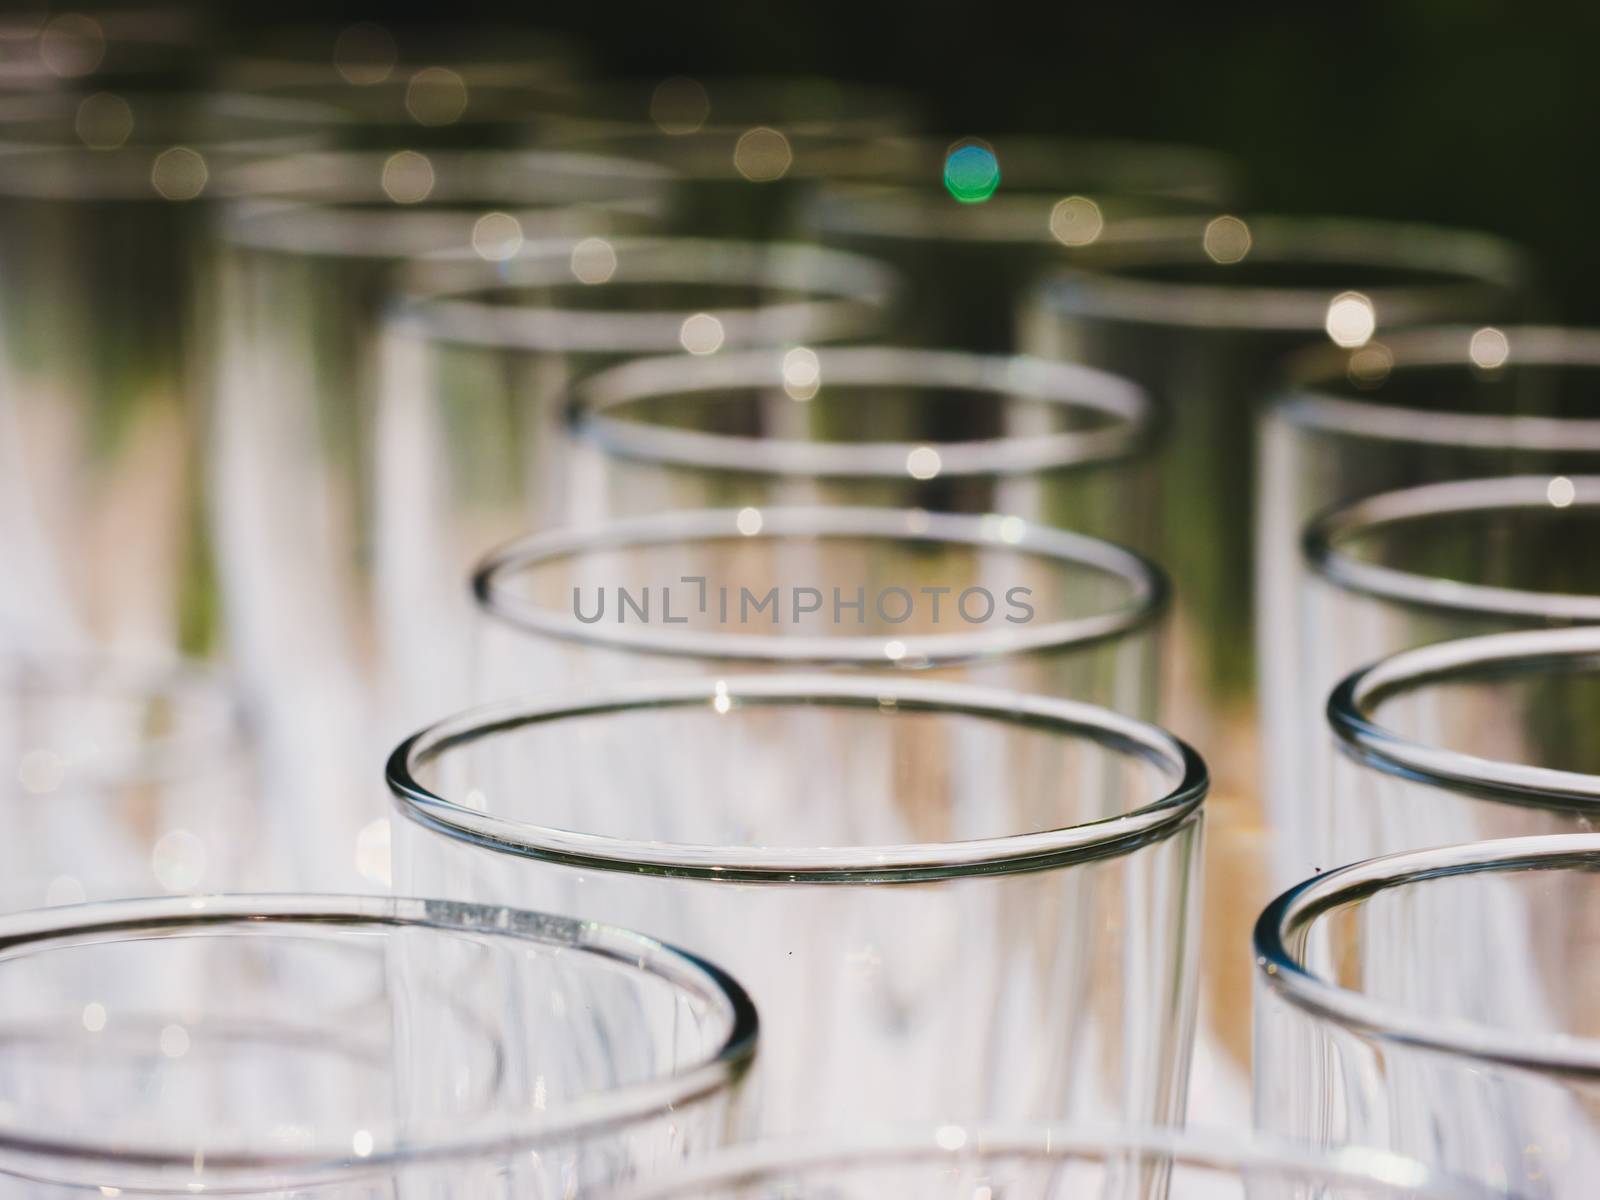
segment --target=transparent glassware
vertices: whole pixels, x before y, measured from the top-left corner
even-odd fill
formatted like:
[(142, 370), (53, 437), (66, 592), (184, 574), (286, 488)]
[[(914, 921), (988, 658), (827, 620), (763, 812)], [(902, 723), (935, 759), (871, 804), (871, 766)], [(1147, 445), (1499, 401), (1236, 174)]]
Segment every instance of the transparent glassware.
[(451, 256), (416, 265), (383, 337), (383, 388), (377, 427), (373, 558), (378, 590), (379, 655), (411, 671), (388, 685), (400, 712), (397, 729), (412, 728), (472, 699), (465, 667), (477, 621), (465, 582), (484, 553), (511, 538), (569, 523), (574, 517), (573, 442), (565, 409), (567, 390), (575, 378), (632, 357), (686, 352), (709, 357), (743, 348), (821, 343), (869, 336), (887, 320), (895, 286), (892, 274), (869, 259), (807, 246), (703, 239), (591, 237), (529, 241), (503, 262)]
[(740, 985), (709, 964), (637, 934), (535, 913), (441, 901), (307, 894), (126, 901), (0, 917), (0, 987), (7, 1052), (0, 1060), (0, 1196), (42, 1198), (134, 1194), (173, 1198), (191, 1195), (485, 1198), (562, 1195), (651, 1173), (719, 1145), (729, 1136), (732, 1102), (755, 1049), (757, 1017)]
[(1148, 403), (1137, 387), (1094, 369), (1030, 359), (886, 347), (800, 347), (636, 360), (589, 378), (575, 389), (572, 410), (579, 440), (578, 503), (602, 515), (621, 516), (683, 508), (833, 504), (1002, 514), (1133, 544), (1149, 543), (1151, 535), (1155, 429)]
[[(1490, 632), (1600, 622), (1600, 569), (1572, 548), (1590, 543), (1600, 525), (1600, 476), (1527, 475), (1461, 480), (1379, 494), (1329, 511), (1310, 521), (1304, 536), (1305, 578), (1298, 604), (1298, 662), (1307, 699), (1300, 702), (1309, 725), (1311, 692), (1325, 696), (1345, 674), (1397, 651)], [(1376, 833), (1347, 809), (1326, 727), (1301, 729), (1295, 747), (1303, 777), (1284, 843), (1305, 874), (1376, 853), (1456, 840), (1443, 824), (1428, 842), (1364, 845)]]
[[(1096, 703), (1146, 719), (1155, 714), (1166, 581), (1154, 565), (1111, 543), (1009, 517), (953, 515), (883, 508), (802, 508), (685, 510), (549, 532), (513, 542), (485, 558), (473, 581), (479, 607), (474, 695), (481, 700), (523, 695), (554, 678), (578, 687), (669, 675), (724, 677), (767, 670), (819, 670), (960, 680)], [(446, 667), (416, 659), (419, 670), (436, 679)]]
[(844, 1197), (882, 1197), (886, 1200), (967, 1200), (988, 1195), (1023, 1200), (1271, 1200), (1313, 1196), (1336, 1200), (1488, 1200), (1505, 1194), (1452, 1178), (1409, 1158), (1360, 1147), (1317, 1152), (1285, 1143), (1160, 1130), (1018, 1124), (862, 1131), (833, 1141), (779, 1142), (726, 1149), (679, 1170), (622, 1187), (615, 1195), (626, 1200), (839, 1200)]
[(920, 124), (913, 99), (891, 89), (805, 76), (694, 78), (681, 76), (649, 81), (599, 81), (583, 84), (550, 106), (538, 124), (541, 144), (651, 161), (671, 169), (680, 181), (667, 219), (670, 232), (688, 236), (729, 236), (759, 240), (803, 237), (805, 207), (817, 184), (855, 156), (870, 157), (867, 147), (894, 147)]
[(0, 792), (9, 833), (0, 846), (0, 911), (123, 897), (289, 885), (295, 881), (279, 844), (275, 850), (256, 772), (256, 739), (248, 710), (230, 679), (198, 666), (83, 659), (0, 659)]
[(1237, 797), (1248, 810), (1259, 806), (1252, 612), (1255, 424), (1288, 354), (1309, 344), (1332, 342), (1352, 349), (1405, 326), (1437, 321), (1507, 319), (1526, 301), (1527, 271), (1517, 250), (1489, 236), (1434, 228), (1318, 218), (1219, 215), (1212, 213), (1135, 221), (1076, 253), (1072, 267), (1049, 279), (1035, 296), (1023, 348), (1046, 357), (1082, 362), (1126, 375), (1147, 388), (1168, 426), (1161, 463), (1159, 547), (1151, 552), (1173, 575), (1176, 596), (1172, 720), (1210, 748), (1220, 794)]
[(1383, 854), (1476, 840), (1600, 829), (1600, 759), (1593, 754), (1587, 733), (1600, 701), (1600, 629), (1579, 627), (1503, 633), (1439, 642), (1393, 655), (1342, 680), (1328, 701), (1328, 719), (1336, 746), (1326, 824), (1318, 838), (1332, 861), (1349, 862)]
[(201, 453), (206, 397), (202, 346), (191, 319), (204, 300), (197, 278), (217, 178), (251, 155), (315, 144), (331, 114), (317, 106), (226, 96), (202, 97), (51, 91), (0, 98), (0, 506), (0, 550), (9, 565), (0, 595), (6, 615), (0, 649), (24, 653), (81, 652), (102, 645), (135, 655), (211, 655), (221, 646), (214, 546), (205, 528)]
[[(1521, 618), (1448, 618), (1436, 607), (1431, 617), (1413, 605), (1410, 630), (1403, 618), (1363, 620), (1353, 651), (1330, 658), (1325, 652), (1355, 630), (1335, 629), (1315, 673), (1303, 660), (1307, 598), (1318, 584), (1302, 547), (1307, 524), (1321, 513), (1373, 495), (1435, 483), (1509, 475), (1545, 475), (1546, 497), (1552, 479), (1600, 472), (1600, 421), (1593, 416), (1593, 398), (1600, 393), (1600, 331), (1530, 326), (1454, 326), (1394, 332), (1359, 349), (1326, 348), (1301, 356), (1290, 370), (1290, 381), (1263, 416), (1259, 430), (1257, 557), (1258, 684), (1261, 702), (1264, 783), (1275, 829), (1290, 837), (1304, 827), (1306, 785), (1325, 786), (1326, 769), (1307, 767), (1308, 759), (1325, 762), (1324, 707), (1328, 692), (1344, 673), (1425, 639), (1540, 623), (1531, 596)], [(1557, 546), (1551, 560), (1529, 572), (1527, 558), (1514, 579), (1505, 541), (1516, 529), (1503, 521), (1492, 545), (1469, 549), (1459, 533), (1448, 535), (1455, 555), (1481, 555), (1498, 586), (1547, 588), (1554, 570), (1574, 569), (1571, 555)], [(1325, 862), (1287, 841), (1278, 845), (1276, 885), (1285, 888)], [(1366, 597), (1362, 609), (1377, 612), (1377, 602)], [(1538, 496), (1528, 518), (1540, 516)], [(1425, 573), (1421, 558), (1410, 566)]]
[(376, 624), (377, 483), (384, 469), (381, 332), (383, 312), (401, 264), (413, 256), (459, 251), (487, 264), (515, 251), (525, 240), (646, 227), (663, 201), (666, 176), (658, 168), (592, 156), (524, 151), (401, 150), (308, 152), (252, 162), (229, 173), (230, 201), (218, 216), (210, 262), (210, 303), (200, 336), (215, 348), (207, 456), (207, 518), (222, 551), (216, 569), (233, 661), (260, 700), (269, 740), (284, 778), (283, 797), (326, 832), (308, 849), (309, 885), (336, 890), (366, 889), (383, 878), (358, 870), (357, 842), (386, 813), (382, 784), (371, 767), (413, 722), (385, 724), (382, 703), (385, 666)]
[(782, 675), (637, 684), (487, 709), (444, 722), (403, 743), (388, 764), (397, 807), (397, 869), (402, 884), (464, 897), (512, 896), (604, 921), (633, 916), (642, 928), (721, 961), (748, 986), (770, 1036), (750, 1085), (749, 1129), (770, 1132), (857, 1125), (861, 1120), (1074, 1117), (1173, 1123), (1181, 1119), (1193, 1021), (1199, 842), (1205, 769), (1193, 752), (1154, 727), (1091, 705), (969, 685), (901, 678)]
[(124, 9), (90, 7), (53, 13), (45, 6), (19, 5), (0, 17), (0, 39), (6, 43), (6, 57), (0, 64), (0, 91), (72, 90), (114, 90), (130, 87), (193, 85), (203, 82), (199, 77), (200, 49), (208, 33), (203, 15), (192, 9), (153, 6)]
[[(1124, 224), (1159, 214), (1211, 207), (1227, 201), (1236, 189), (1236, 168), (1223, 156), (1196, 148), (1152, 143), (1011, 136), (988, 142), (889, 137), (835, 147), (812, 167), (818, 178), (803, 210), (805, 228), (825, 244), (856, 250), (890, 262), (909, 279), (907, 333), (919, 346), (1007, 354), (1022, 350), (1031, 288), (1041, 275), (1070, 261), (1081, 248), (1121, 237)], [(986, 197), (960, 203), (947, 189), (947, 170), (953, 154), (989, 155), (998, 183)]]
[(1256, 931), (1256, 1121), (1262, 1129), (1318, 1144), (1364, 1144), (1406, 1153), (1461, 1176), (1530, 1200), (1584, 1194), (1600, 1166), (1600, 1033), (1593, 1004), (1600, 923), (1600, 835), (1566, 834), (1480, 842), (1384, 857), (1325, 873), (1285, 893), (1264, 912)]

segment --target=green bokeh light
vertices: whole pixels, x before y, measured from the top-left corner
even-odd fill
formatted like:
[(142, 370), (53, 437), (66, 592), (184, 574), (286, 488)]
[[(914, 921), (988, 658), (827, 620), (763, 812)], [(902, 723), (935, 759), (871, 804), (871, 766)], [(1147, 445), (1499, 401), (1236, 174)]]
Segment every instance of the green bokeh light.
[(944, 184), (953, 198), (962, 203), (980, 203), (990, 198), (999, 186), (1001, 176), (997, 159), (993, 151), (985, 146), (969, 143), (952, 150), (947, 157), (944, 169)]

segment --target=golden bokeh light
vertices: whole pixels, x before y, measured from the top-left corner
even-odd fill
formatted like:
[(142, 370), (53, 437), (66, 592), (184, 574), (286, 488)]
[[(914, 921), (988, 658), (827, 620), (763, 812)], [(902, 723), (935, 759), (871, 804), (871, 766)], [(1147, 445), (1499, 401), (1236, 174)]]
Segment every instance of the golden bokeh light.
[(1476, 367), (1488, 370), (1493, 370), (1504, 366), (1510, 357), (1509, 339), (1501, 330), (1491, 327), (1484, 327), (1474, 332), (1469, 341), (1469, 356)]
[(460, 119), (468, 107), (469, 95), (466, 83), (460, 74), (447, 68), (435, 66), (422, 69), (413, 74), (407, 84), (405, 96), (405, 109), (420, 126), (437, 127), (453, 124)]
[(91, 16), (79, 13), (63, 13), (47, 21), (39, 36), (39, 57), (47, 69), (61, 78), (76, 78), (92, 74), (103, 62), (106, 51), (106, 41), (102, 25)]
[(609, 241), (597, 237), (582, 239), (574, 248), (570, 258), (570, 268), (575, 278), (581, 283), (595, 285), (609, 282), (615, 274), (618, 266), (616, 251)]
[(520, 223), (512, 214), (496, 211), (482, 215), (474, 224), (472, 235), (472, 245), (478, 256), (488, 261), (506, 261), (516, 256), (524, 243), (524, 234)]
[(392, 201), (401, 204), (414, 204), (425, 200), (431, 193), (435, 184), (435, 174), (431, 161), (424, 155), (415, 151), (405, 150), (394, 153), (386, 160), (382, 174), (382, 188)]
[(671, 135), (684, 135), (698, 132), (704, 125), (710, 113), (710, 100), (704, 86), (695, 79), (679, 76), (663, 80), (653, 91), (649, 106), (650, 119), (661, 132)]
[(1332, 341), (1342, 348), (1354, 349), (1366, 345), (1376, 331), (1376, 312), (1370, 299), (1360, 292), (1348, 291), (1337, 295), (1329, 302), (1324, 323), (1325, 330)]
[(680, 342), (689, 353), (697, 355), (709, 355), (720, 349), (725, 339), (725, 332), (722, 322), (713, 315), (706, 313), (695, 313), (683, 321), (680, 333)]
[(1203, 233), (1202, 244), (1205, 253), (1216, 263), (1226, 265), (1242, 261), (1250, 251), (1253, 241), (1248, 225), (1240, 218), (1230, 215), (1221, 215), (1208, 222)]
[(355, 86), (371, 86), (381, 83), (390, 76), (398, 62), (398, 47), (392, 34), (382, 26), (369, 21), (350, 25), (340, 33), (334, 44), (333, 63), (336, 70), (345, 81)]
[(209, 177), (209, 170), (203, 155), (191, 148), (180, 145), (162, 151), (153, 161), (151, 173), (151, 184), (163, 198), (174, 201), (187, 201), (198, 197), (204, 189)]
[(820, 388), (820, 359), (814, 351), (805, 347), (795, 347), (784, 354), (781, 370), (784, 390), (788, 396), (798, 401), (807, 401), (813, 398)]
[(780, 131), (769, 127), (761, 126), (746, 131), (738, 138), (733, 154), (734, 167), (744, 178), (753, 182), (771, 182), (782, 178), (789, 170), (793, 162), (793, 153), (788, 138)]
[(1565, 508), (1570, 506), (1574, 503), (1576, 496), (1576, 488), (1571, 479), (1564, 476), (1557, 476), (1550, 480), (1546, 489), (1547, 499), (1554, 508)]
[(125, 99), (113, 93), (103, 92), (89, 95), (79, 103), (74, 120), (75, 132), (84, 145), (91, 149), (102, 150), (115, 149), (126, 143), (134, 129), (134, 116), (131, 108)]
[(1378, 342), (1369, 342), (1353, 351), (1347, 362), (1347, 378), (1358, 387), (1369, 388), (1379, 386), (1387, 379), (1394, 366), (1393, 355), (1387, 347)]
[(1049, 231), (1058, 242), (1068, 246), (1082, 246), (1091, 244), (1098, 239), (1104, 229), (1104, 219), (1100, 207), (1092, 200), (1086, 197), (1074, 195), (1058, 201), (1052, 208), (1049, 219)]

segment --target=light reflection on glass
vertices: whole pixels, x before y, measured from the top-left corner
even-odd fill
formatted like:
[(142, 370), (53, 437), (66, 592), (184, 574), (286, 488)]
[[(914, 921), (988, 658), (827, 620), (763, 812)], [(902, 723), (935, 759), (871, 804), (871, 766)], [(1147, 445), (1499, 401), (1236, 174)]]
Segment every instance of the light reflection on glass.
[(1252, 244), (1252, 237), (1248, 225), (1237, 216), (1223, 215), (1215, 218), (1206, 225), (1202, 239), (1202, 245), (1207, 255), (1218, 264), (1232, 264), (1243, 260), (1249, 252)]

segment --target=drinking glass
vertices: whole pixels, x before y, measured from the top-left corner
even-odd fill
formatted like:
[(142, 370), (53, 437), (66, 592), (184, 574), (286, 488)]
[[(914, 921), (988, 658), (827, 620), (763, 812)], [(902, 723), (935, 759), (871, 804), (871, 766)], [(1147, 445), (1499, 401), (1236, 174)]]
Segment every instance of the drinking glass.
[(1600, 936), (1600, 834), (1566, 834), (1479, 842), (1377, 858), (1318, 876), (1284, 894), (1264, 912), (1256, 931), (1256, 1120), (1263, 1129), (1322, 1145), (1363, 1144), (1391, 1149), (1529, 1200), (1585, 1194), (1600, 1168), (1600, 1033), (1593, 1002)]
[[(1323, 696), (1348, 672), (1393, 652), (1475, 634), (1600, 622), (1600, 569), (1572, 548), (1590, 543), (1600, 525), (1600, 477), (1536, 475), (1461, 480), (1376, 495), (1322, 514), (1307, 526), (1304, 543), (1306, 573), (1298, 610), (1301, 685)], [(1444, 825), (1430, 841), (1377, 845), (1361, 853), (1365, 822), (1347, 810), (1326, 732), (1307, 729), (1296, 744), (1304, 777), (1285, 834), (1296, 855), (1292, 863), (1319, 870), (1353, 860), (1343, 836), (1354, 838), (1355, 857), (1455, 840)]]
[(1547, 833), (1591, 832), (1600, 827), (1600, 760), (1591, 751), (1587, 731), (1600, 700), (1600, 629), (1582, 627), (1493, 634), (1439, 642), (1390, 656), (1342, 681), (1329, 699), (1328, 718), (1339, 753), (1333, 759), (1330, 804), (1317, 840), (1332, 861), (1349, 862), (1387, 853), (1476, 840)]
[(1023, 348), (1025, 306), (1032, 284), (1051, 269), (1067, 263), (1082, 248), (1121, 237), (1124, 224), (1162, 213), (1182, 212), (1225, 202), (1235, 191), (1235, 169), (1223, 156), (1194, 148), (1151, 143), (1021, 137), (996, 140), (877, 139), (838, 146), (811, 166), (818, 179), (804, 210), (806, 227), (821, 241), (887, 260), (910, 281), (908, 332), (920, 346), (1008, 354)]
[(222, 96), (209, 98), (55, 91), (0, 98), (0, 552), (6, 560), (0, 650), (82, 652), (98, 645), (137, 655), (212, 654), (220, 643), (213, 546), (205, 527), (200, 452), (207, 393), (191, 316), (202, 300), (196, 277), (212, 187), (231, 165), (270, 148), (282, 152), (320, 137), (329, 113), (315, 106)]
[(627, 515), (683, 508), (834, 504), (1003, 514), (1125, 542), (1150, 540), (1154, 429), (1147, 402), (1137, 387), (1094, 369), (1030, 359), (877, 346), (761, 349), (712, 356), (639, 359), (591, 377), (575, 389), (572, 408), (581, 450), (574, 492), (604, 515)]
[(752, 1086), (751, 1127), (782, 1132), (900, 1118), (951, 1120), (1083, 1115), (1160, 1123), (1181, 1121), (1193, 1017), (1197, 873), (1204, 767), (1190, 749), (1154, 727), (1088, 704), (972, 685), (906, 678), (780, 675), (635, 684), (488, 709), (445, 722), (406, 741), (389, 760), (401, 883), (463, 897), (514, 896), (602, 921), (634, 916), (641, 927), (724, 962), (749, 988), (770, 1030)]
[(717, 968), (638, 934), (535, 913), (433, 900), (286, 895), (232, 895), (88, 905), (0, 917), (0, 1025), (7, 1047), (0, 1060), (0, 1196), (35, 1199), (102, 1195), (390, 1198), (562, 1197), (656, 1171), (718, 1145), (729, 1134), (730, 1103), (754, 1051), (757, 1017), (741, 987)]
[(894, 137), (912, 132), (919, 124), (912, 99), (888, 88), (863, 86), (820, 77), (694, 78), (680, 76), (654, 81), (603, 81), (581, 86), (551, 103), (538, 126), (541, 144), (651, 161), (671, 169), (680, 181), (667, 224), (672, 233), (690, 236), (730, 236), (759, 240), (800, 236), (807, 200), (819, 181), (838, 169), (844, 156), (879, 157), (871, 150), (901, 144)]
[(200, 49), (206, 38), (206, 23), (199, 12), (177, 8), (85, 9), (52, 13), (43, 5), (19, 5), (0, 17), (0, 36), (6, 51), (0, 70), (0, 89), (7, 91), (74, 89), (115, 90), (126, 87), (200, 85)]
[(951, 1124), (922, 1130), (874, 1129), (823, 1142), (778, 1142), (726, 1149), (681, 1169), (623, 1187), (616, 1194), (629, 1200), (835, 1200), (840, 1197), (870, 1196), (908, 1200), (969, 1200), (973, 1197), (1004, 1196), (1013, 1200), (1246, 1200), (1314, 1196), (1334, 1200), (1483, 1200), (1503, 1194), (1446, 1176), (1411, 1159), (1359, 1147), (1317, 1152), (1285, 1143), (1147, 1129), (1032, 1125), (964, 1126)]
[(694, 239), (593, 237), (529, 241), (503, 262), (452, 256), (417, 265), (383, 341), (383, 390), (377, 426), (373, 559), (380, 603), (377, 624), (381, 660), (405, 671), (386, 686), (407, 729), (471, 700), (466, 670), (476, 618), (465, 582), (483, 554), (510, 538), (562, 524), (574, 516), (571, 441), (564, 405), (571, 380), (630, 357), (682, 351), (708, 357), (742, 348), (818, 343), (868, 335), (882, 324), (893, 293), (893, 276), (870, 260), (813, 247)]
[[(1113, 544), (1009, 517), (978, 517), (881, 508), (806, 508), (685, 510), (549, 532), (512, 543), (486, 558), (473, 581), (480, 608), (475, 695), (497, 700), (539, 689), (541, 680), (559, 678), (577, 687), (671, 674), (721, 677), (761, 670), (827, 669), (888, 677), (908, 674), (986, 683), (1016, 691), (1076, 698), (1148, 718), (1156, 702), (1160, 625), (1167, 599), (1165, 579), (1152, 564)], [(436, 678), (446, 667), (418, 662)]]
[(1075, 254), (1073, 267), (1051, 278), (1038, 293), (1024, 347), (1045, 357), (1088, 363), (1132, 377), (1148, 389), (1168, 427), (1160, 469), (1160, 541), (1152, 553), (1172, 574), (1176, 593), (1172, 722), (1212, 749), (1220, 794), (1235, 796), (1247, 812), (1259, 805), (1251, 609), (1252, 579), (1253, 440), (1256, 416), (1288, 352), (1324, 338), (1351, 349), (1397, 328), (1429, 321), (1503, 318), (1521, 302), (1526, 276), (1516, 251), (1487, 236), (1431, 228), (1328, 219), (1204, 214), (1137, 221)]
[(0, 798), (6, 806), (7, 837), (0, 844), (0, 911), (122, 897), (215, 890), (221, 887), (284, 886), (294, 880), (285, 846), (273, 843), (272, 814), (264, 809), (255, 776), (255, 737), (248, 711), (231, 680), (201, 666), (137, 663), (102, 659), (0, 659)]
[[(382, 784), (371, 767), (410, 723), (388, 726), (382, 706), (384, 671), (375, 624), (376, 479), (383, 471), (380, 431), (382, 312), (399, 265), (413, 255), (458, 250), (494, 262), (527, 238), (606, 233), (647, 224), (664, 193), (665, 175), (657, 168), (589, 156), (534, 151), (318, 151), (251, 162), (229, 176), (233, 198), (218, 218), (204, 338), (217, 347), (208, 444), (208, 521), (221, 550), (215, 573), (226, 604), (228, 642), (238, 669), (258, 697), (285, 803), (299, 808), (325, 832), (306, 851), (311, 885), (342, 890), (369, 887), (374, 879), (355, 870), (357, 838), (386, 812)], [(418, 169), (426, 171), (427, 195), (406, 191)]]
[[(1377, 494), (1431, 483), (1516, 474), (1543, 474), (1547, 500), (1552, 479), (1600, 472), (1600, 421), (1591, 415), (1600, 386), (1600, 331), (1543, 327), (1452, 326), (1395, 332), (1356, 350), (1329, 347), (1300, 356), (1290, 371), (1290, 381), (1260, 423), (1257, 626), (1265, 786), (1274, 829), (1288, 839), (1304, 828), (1306, 780), (1322, 788), (1327, 771), (1307, 768), (1311, 759), (1325, 763), (1324, 707), (1328, 691), (1343, 673), (1423, 639), (1508, 627), (1476, 618), (1433, 622), (1427, 629), (1407, 628), (1403, 620), (1362, 622), (1360, 645), (1313, 677), (1301, 654), (1308, 627), (1303, 605), (1315, 584), (1301, 546), (1306, 524), (1320, 513)], [(1458, 534), (1448, 535), (1458, 552), (1484, 556), (1502, 587), (1560, 590), (1549, 573), (1576, 566), (1559, 546), (1544, 565), (1523, 556), (1513, 577), (1505, 542), (1518, 528), (1503, 522), (1492, 547), (1471, 551)], [(1284, 887), (1329, 862), (1286, 840), (1277, 846), (1277, 886)], [(1392, 565), (1428, 570), (1422, 561)], [(1539, 623), (1537, 619), (1510, 619), (1509, 625)], [(1538, 517), (1536, 504), (1519, 521)], [(1348, 631), (1328, 630), (1335, 641)]]

